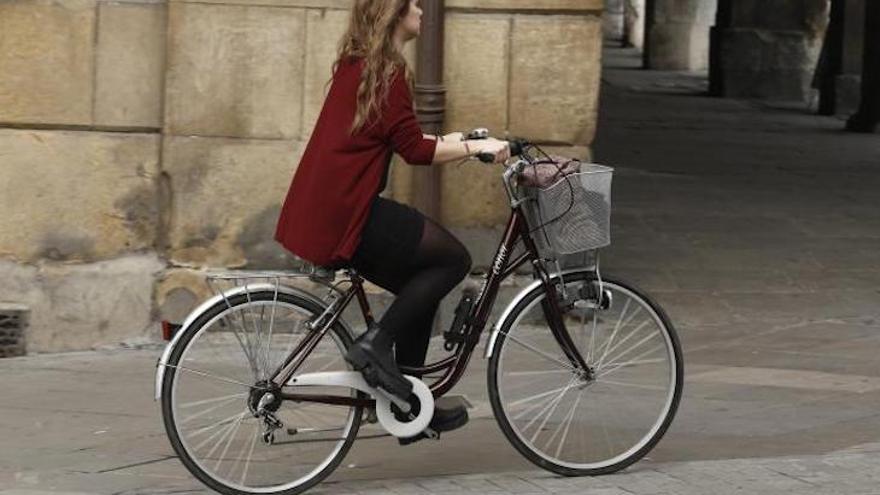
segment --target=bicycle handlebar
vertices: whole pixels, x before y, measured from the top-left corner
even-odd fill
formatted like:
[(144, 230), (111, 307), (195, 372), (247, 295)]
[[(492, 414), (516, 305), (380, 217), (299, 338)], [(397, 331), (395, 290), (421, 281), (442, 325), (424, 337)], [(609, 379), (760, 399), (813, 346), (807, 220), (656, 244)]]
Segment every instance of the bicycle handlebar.
[[(511, 156), (522, 155), (523, 152), (528, 144), (527, 140), (514, 138), (508, 141)], [(488, 129), (484, 128), (477, 128), (470, 131), (463, 139), (485, 139), (489, 137)], [(482, 152), (476, 155), (477, 159), (484, 163), (492, 163), (495, 161), (495, 157), (494, 153)]]

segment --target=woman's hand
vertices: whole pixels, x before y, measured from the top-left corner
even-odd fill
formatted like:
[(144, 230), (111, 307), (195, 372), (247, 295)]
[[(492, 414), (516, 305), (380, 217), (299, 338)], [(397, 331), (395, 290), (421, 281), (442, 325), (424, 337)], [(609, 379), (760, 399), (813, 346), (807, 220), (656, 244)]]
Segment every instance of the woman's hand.
[(494, 163), (504, 163), (510, 156), (510, 151), (509, 142), (490, 137), (485, 139), (475, 140), (468, 140), (467, 142), (471, 152), (475, 155), (479, 153), (492, 153), (495, 157)]

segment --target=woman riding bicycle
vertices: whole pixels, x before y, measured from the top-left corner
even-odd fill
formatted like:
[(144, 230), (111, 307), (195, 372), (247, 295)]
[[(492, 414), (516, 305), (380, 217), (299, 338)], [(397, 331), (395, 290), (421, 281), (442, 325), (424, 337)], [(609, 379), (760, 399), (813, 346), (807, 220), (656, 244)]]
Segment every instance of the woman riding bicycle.
[[(378, 323), (372, 325), (353, 344), (345, 357), (372, 387), (378, 387), (404, 400), (409, 400), (413, 385), (404, 378), (397, 366), (417, 367), (424, 364), (433, 322), (439, 303), (469, 272), (472, 262), (466, 247), (442, 226), (412, 208), (379, 196), (386, 186), (391, 159), (394, 151), (411, 165), (436, 165), (484, 153), (494, 154), (496, 163), (505, 161), (511, 154), (507, 142), (494, 139), (464, 140), (460, 132), (437, 137), (423, 134), (413, 111), (412, 74), (402, 55), (404, 45), (420, 34), (422, 12), (418, 0), (354, 0), (348, 29), (341, 41), (329, 91), (282, 208), (274, 238), (290, 251), (313, 264), (335, 268), (352, 267), (369, 281), (397, 295)], [(436, 432), (453, 430), (467, 422), (467, 411), (461, 407), (448, 410), (436, 408), (429, 427)], [(402, 444), (423, 438), (401, 439)]]

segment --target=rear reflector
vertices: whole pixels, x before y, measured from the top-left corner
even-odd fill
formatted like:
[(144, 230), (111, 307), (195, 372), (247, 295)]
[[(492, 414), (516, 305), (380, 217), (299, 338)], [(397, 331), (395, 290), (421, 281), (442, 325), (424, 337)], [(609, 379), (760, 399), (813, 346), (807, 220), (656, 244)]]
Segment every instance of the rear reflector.
[(172, 340), (174, 336), (181, 327), (182, 325), (171, 323), (168, 321), (164, 320), (161, 322), (162, 330), (162, 336), (163, 340), (168, 341)]

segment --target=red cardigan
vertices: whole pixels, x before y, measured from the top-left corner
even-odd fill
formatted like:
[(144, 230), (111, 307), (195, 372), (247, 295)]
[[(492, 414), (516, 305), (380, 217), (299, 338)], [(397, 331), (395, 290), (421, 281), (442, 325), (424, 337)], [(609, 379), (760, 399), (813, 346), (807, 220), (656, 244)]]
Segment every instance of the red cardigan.
[(353, 136), (348, 133), (356, 112), (356, 95), (364, 63), (362, 58), (348, 57), (338, 66), (316, 125), (296, 171), (282, 208), (275, 235), (277, 241), (294, 254), (317, 265), (330, 265), (350, 260), (359, 244), (361, 233), (374, 198), (384, 189), (386, 176), (393, 152), (397, 152), (407, 163), (415, 165), (431, 165), (437, 141), (424, 138), (413, 109), (412, 96), (402, 69), (397, 70), (392, 80), (387, 101), (382, 105), (381, 117), (370, 116), (364, 127)]

